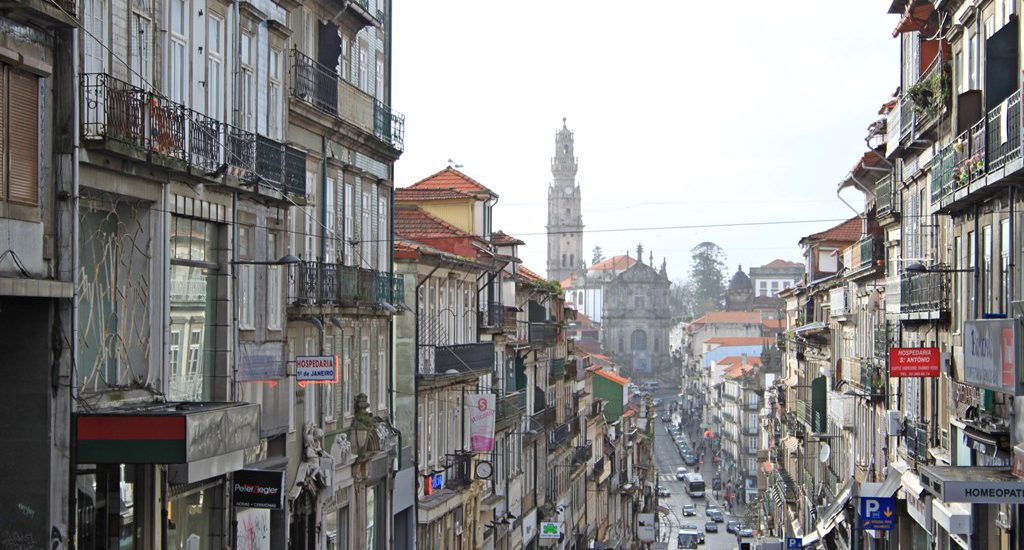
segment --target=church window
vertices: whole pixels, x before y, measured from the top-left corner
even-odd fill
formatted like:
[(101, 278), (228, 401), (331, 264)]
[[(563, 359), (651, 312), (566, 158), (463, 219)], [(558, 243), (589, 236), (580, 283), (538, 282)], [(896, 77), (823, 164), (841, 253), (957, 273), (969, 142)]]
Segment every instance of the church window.
[(618, 348), (619, 352), (623, 352), (624, 350), (624, 339), (622, 335), (619, 335), (618, 340)]
[(654, 341), (654, 345), (652, 349), (652, 351), (656, 352), (659, 351), (659, 347), (660, 341), (659, 343), (659, 338), (655, 338)]
[(561, 264), (564, 268), (566, 265), (566, 259), (567, 259), (565, 254), (562, 254), (561, 263)]
[(575, 263), (574, 254), (570, 254), (569, 265), (569, 266), (574, 268), (575, 267)]
[(631, 339), (631, 347), (632, 351), (647, 351), (647, 340), (646, 333), (642, 330), (638, 329), (632, 332)]

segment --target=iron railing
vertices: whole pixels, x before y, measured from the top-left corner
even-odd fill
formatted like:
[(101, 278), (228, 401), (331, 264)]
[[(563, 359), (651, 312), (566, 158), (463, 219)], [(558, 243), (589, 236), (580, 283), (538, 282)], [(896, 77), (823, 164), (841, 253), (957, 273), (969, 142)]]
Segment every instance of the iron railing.
[(392, 110), (390, 106), (378, 100), (374, 100), (374, 135), (382, 141), (389, 144), (399, 151), (404, 150), (404, 115)]
[(549, 378), (554, 379), (559, 379), (565, 376), (565, 358), (555, 358), (551, 360), (551, 366)]
[(900, 141), (910, 137), (913, 130), (915, 117), (913, 102), (908, 95), (903, 95), (899, 98), (900, 120)]
[(393, 304), (387, 298), (393, 299), (404, 292), (404, 281), (388, 273), (342, 265), (337, 263), (314, 261), (303, 261), (291, 267), (288, 304), (295, 306), (324, 305), (358, 306), (379, 305), (383, 301)]
[(498, 329), (503, 328), (505, 321), (505, 306), (500, 302), (495, 302), (491, 301), (486, 303), (485, 309), (479, 312), (479, 322), (480, 326)]
[(970, 179), (972, 181), (985, 174), (987, 170), (986, 161), (986, 117), (981, 117), (970, 129), (970, 151), (973, 164), (970, 169), (971, 174)]
[(588, 440), (582, 445), (575, 447), (573, 455), (573, 463), (577, 465), (581, 465), (589, 461), (592, 456), (593, 448), (592, 441)]
[(859, 241), (859, 264), (855, 267), (859, 269), (873, 266), (881, 256), (881, 249), (882, 241), (872, 236), (866, 236)]
[(910, 419), (906, 419), (904, 423), (904, 441), (907, 457), (919, 463), (929, 463), (929, 438), (928, 425), (927, 421)]
[(888, 175), (881, 178), (876, 185), (876, 192), (875, 196), (876, 202), (876, 212), (878, 216), (884, 216), (894, 212), (893, 203), (893, 193), (891, 176)]
[(335, 116), (338, 110), (338, 75), (336, 71), (319, 63), (296, 48), (292, 50), (292, 96), (308, 103), (314, 107)]
[(989, 171), (997, 170), (1009, 162), (1020, 157), (1021, 99), (1020, 90), (1016, 90), (1001, 103), (989, 112), (987, 117), (988, 127), (988, 139), (987, 158)]
[(223, 166), (232, 167), (234, 175), (245, 177), (256, 175), (269, 187), (280, 190), (283, 182), (288, 193), (301, 196), (305, 194), (305, 152), (288, 147), (270, 138), (240, 129), (178, 104), (161, 95), (133, 85), (104, 73), (81, 74), (81, 129), (84, 140), (118, 143), (151, 160), (174, 160), (183, 165), (171, 164), (172, 167), (186, 166), (213, 175)]
[(949, 278), (947, 273), (939, 272), (926, 272), (924, 273), (905, 273), (901, 280), (901, 289), (900, 298), (901, 312), (918, 312), (949, 311)]

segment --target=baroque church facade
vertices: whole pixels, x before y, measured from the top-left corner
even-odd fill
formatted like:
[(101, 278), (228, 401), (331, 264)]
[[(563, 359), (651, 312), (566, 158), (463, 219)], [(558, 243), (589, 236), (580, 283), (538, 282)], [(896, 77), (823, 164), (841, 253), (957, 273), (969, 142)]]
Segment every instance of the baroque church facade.
[(600, 328), (601, 349), (630, 375), (652, 376), (664, 373), (666, 378), (674, 376), (665, 369), (670, 368), (669, 333), (672, 325), (669, 304), (670, 283), (664, 260), (659, 271), (653, 265), (653, 255), (644, 263), (643, 246), (638, 246), (635, 260), (627, 254), (606, 259), (597, 257), (588, 268), (583, 255), (583, 228), (580, 187), (576, 180), (578, 161), (574, 154), (574, 135), (563, 117), (563, 126), (555, 134), (555, 156), (551, 159), (552, 181), (548, 189), (547, 272), (548, 279), (559, 281), (566, 294), (566, 299)]

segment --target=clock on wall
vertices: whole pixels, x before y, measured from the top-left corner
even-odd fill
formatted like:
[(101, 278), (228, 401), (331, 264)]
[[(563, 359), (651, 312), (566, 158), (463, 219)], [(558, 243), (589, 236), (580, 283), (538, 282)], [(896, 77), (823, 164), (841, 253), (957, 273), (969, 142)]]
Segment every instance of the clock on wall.
[(565, 187), (563, 191), (566, 196), (570, 196), (571, 195), (573, 191), (572, 188), (568, 187)]
[(476, 465), (476, 477), (479, 479), (489, 479), (493, 472), (493, 468), (492, 464), (488, 461), (479, 461)]

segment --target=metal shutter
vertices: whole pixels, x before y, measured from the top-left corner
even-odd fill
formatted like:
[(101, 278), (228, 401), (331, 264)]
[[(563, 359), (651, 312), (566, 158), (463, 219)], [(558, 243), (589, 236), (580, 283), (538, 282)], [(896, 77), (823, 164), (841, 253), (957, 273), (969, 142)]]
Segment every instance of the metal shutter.
[(9, 201), (32, 205), (39, 205), (38, 174), (39, 152), (38, 154), (39, 122), (38, 96), (39, 92), (38, 77), (17, 71), (9, 71), (9, 96), (8, 123), (10, 151), (9, 166), (9, 179), (7, 193)]

